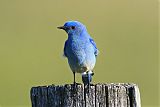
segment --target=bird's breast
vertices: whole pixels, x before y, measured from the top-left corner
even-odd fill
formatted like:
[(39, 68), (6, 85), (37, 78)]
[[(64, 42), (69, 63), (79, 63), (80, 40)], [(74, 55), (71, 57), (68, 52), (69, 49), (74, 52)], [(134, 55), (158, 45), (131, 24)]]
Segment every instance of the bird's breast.
[(68, 40), (66, 49), (68, 61), (70, 66), (73, 72), (74, 71), (79, 72), (83, 72), (87, 70), (92, 70), (94, 66), (96, 61), (94, 53), (94, 50), (92, 44), (86, 40), (78, 39), (70, 39), (72, 40)]
[(94, 52), (93, 46), (92, 46), (90, 42), (85, 41), (83, 40), (73, 39), (68, 41), (67, 51), (68, 59), (70, 60), (74, 60), (76, 62), (81, 63), (86, 60), (88, 60), (85, 58), (91, 57), (95, 57)]
[(83, 59), (84, 56), (85, 58), (85, 52), (84, 47), (85, 47), (83, 42), (82, 42), (78, 40), (73, 40), (69, 41), (67, 48), (67, 54), (68, 54), (70, 58), (74, 58), (75, 61), (76, 59), (79, 60)]

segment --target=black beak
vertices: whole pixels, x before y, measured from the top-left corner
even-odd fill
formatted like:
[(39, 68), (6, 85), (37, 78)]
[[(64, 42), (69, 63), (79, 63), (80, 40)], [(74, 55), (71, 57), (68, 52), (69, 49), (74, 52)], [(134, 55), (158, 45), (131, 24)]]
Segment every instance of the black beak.
[(67, 28), (65, 26), (61, 26), (56, 28), (61, 29), (65, 30)]

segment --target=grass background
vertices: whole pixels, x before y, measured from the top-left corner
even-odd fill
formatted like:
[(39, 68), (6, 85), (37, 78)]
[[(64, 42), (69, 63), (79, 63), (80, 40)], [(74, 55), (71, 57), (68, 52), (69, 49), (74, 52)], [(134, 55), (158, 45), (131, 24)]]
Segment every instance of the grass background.
[[(159, 2), (155, 0), (103, 0), (99, 1), (93, 0), (83, 0), (79, 1), (73, 0), (68, 1), (66, 0), (0, 0), (0, 107), (31, 107), (29, 93), (31, 87), (34, 86), (40, 85), (59, 84), (72, 83), (73, 78), (66, 59), (62, 57), (63, 53), (63, 49), (64, 41), (68, 38), (64, 31), (60, 31), (56, 27), (64, 24), (65, 21), (72, 20), (76, 20), (80, 21), (86, 25), (89, 32), (95, 40), (100, 51), (100, 55), (98, 57), (95, 69), (95, 75), (92, 82), (96, 83), (103, 82), (103, 83), (120, 82), (132, 82), (139, 85), (141, 96), (142, 107), (158, 107), (159, 97), (159, 87), (158, 54), (158, 8)], [(77, 74), (77, 81), (81, 83), (81, 76)]]

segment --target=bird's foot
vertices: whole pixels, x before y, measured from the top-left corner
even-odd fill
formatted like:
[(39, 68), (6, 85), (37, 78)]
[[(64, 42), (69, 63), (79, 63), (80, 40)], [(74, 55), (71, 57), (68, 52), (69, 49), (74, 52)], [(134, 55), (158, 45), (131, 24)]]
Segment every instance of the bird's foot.
[(77, 85), (81, 85), (81, 83), (79, 83), (73, 82), (73, 86), (76, 87)]
[(77, 92), (77, 88), (78, 84), (75, 82), (73, 82), (72, 86), (71, 90), (72, 88), (72, 95), (75, 96)]
[(72, 84), (77, 85), (81, 85), (81, 83), (77, 83), (75, 82)]
[(90, 86), (94, 86), (94, 84), (92, 83), (90, 83)]

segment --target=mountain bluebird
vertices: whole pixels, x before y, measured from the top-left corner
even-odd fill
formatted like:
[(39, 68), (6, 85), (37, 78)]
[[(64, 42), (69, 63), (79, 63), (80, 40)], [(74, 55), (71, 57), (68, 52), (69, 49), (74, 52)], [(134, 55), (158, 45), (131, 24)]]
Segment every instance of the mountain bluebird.
[(82, 80), (84, 84), (85, 85), (89, 85), (92, 79), (93, 74), (93, 69), (95, 65), (96, 61), (96, 57), (98, 54), (98, 50), (94, 41), (88, 33), (86, 27), (81, 23), (77, 21), (69, 21), (65, 23), (64, 26), (58, 27), (58, 29), (62, 29), (65, 30), (68, 35), (68, 39), (65, 41), (64, 50), (64, 57), (65, 55), (68, 59), (68, 62), (71, 69), (73, 73), (74, 77), (74, 85), (75, 83), (75, 73), (81, 73), (82, 75)]

